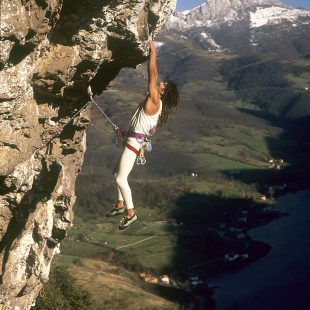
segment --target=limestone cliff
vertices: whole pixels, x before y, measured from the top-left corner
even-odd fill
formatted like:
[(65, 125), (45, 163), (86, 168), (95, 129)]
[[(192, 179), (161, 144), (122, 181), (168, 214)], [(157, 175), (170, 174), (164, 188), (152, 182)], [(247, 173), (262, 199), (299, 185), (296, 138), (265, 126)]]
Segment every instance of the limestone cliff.
[(89, 82), (96, 94), (102, 93), (122, 67), (133, 67), (145, 60), (148, 52), (147, 42), (158, 33), (175, 7), (176, 0), (37, 0), (2, 0), (0, 18), (0, 184), (0, 309), (29, 309), (33, 303), (42, 286), (43, 282), (48, 280), (50, 265), (53, 257), (59, 250), (60, 243), (65, 237), (73, 219), (72, 208), (75, 201), (74, 189), (76, 177), (81, 168), (86, 142), (85, 129), (89, 121), (86, 88)]

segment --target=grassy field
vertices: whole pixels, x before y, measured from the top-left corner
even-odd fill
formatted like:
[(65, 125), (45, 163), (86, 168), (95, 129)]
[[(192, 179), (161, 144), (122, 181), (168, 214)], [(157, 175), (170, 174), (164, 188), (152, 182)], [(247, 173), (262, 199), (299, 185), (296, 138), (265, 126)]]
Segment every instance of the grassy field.
[(287, 78), (293, 83), (294, 83), (295, 87), (303, 89), (305, 88), (309, 88), (310, 86), (310, 67), (309, 60), (305, 59), (296, 59), (293, 61), (288, 62), (288, 65), (292, 65), (298, 69), (293, 72), (286, 75)]
[(62, 255), (56, 259), (56, 264), (61, 265), (70, 266), (70, 272), (77, 278), (79, 283), (91, 293), (93, 297), (93, 301), (92, 309), (124, 309), (128, 307), (132, 309), (142, 310), (151, 309), (179, 309), (178, 304), (161, 297), (150, 289), (146, 289), (141, 283), (138, 276), (120, 267), (115, 266), (105, 262), (101, 259), (90, 258), (72, 257), (66, 255)]
[(287, 75), (287, 77), (293, 84), (294, 82), (294, 86), (303, 89), (308, 88), (309, 90), (310, 84), (310, 72), (305, 72), (299, 75), (297, 75), (291, 74)]

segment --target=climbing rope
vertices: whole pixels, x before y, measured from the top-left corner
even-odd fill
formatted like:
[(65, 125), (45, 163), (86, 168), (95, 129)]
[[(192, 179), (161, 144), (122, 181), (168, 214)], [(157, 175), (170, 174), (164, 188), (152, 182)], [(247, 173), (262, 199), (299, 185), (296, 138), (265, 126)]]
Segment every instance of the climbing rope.
[[(53, 135), (39, 147), (32, 153), (34, 154), (41, 150), (45, 147), (48, 147), (51, 142), (62, 133), (66, 126), (68, 126), (74, 119), (79, 114), (88, 106), (90, 102), (94, 103), (94, 104), (104, 116), (108, 121), (113, 128), (115, 132), (115, 141), (118, 146), (120, 145), (120, 139), (122, 143), (123, 141), (124, 143), (126, 136), (127, 138), (127, 132), (120, 129), (107, 115), (97, 103), (93, 98), (93, 94), (92, 91), (91, 86), (88, 86), (87, 91), (90, 101), (85, 104), (77, 111), (72, 115), (62, 128)], [(145, 145), (144, 145), (138, 150), (136, 150), (137, 158), (137, 165), (143, 165), (147, 162), (146, 161), (144, 154), (145, 149), (148, 151), (152, 150), (151, 149), (151, 145), (149, 140), (147, 140)]]
[(120, 139), (123, 143), (127, 132), (123, 131), (114, 123), (113, 122), (102, 109), (93, 98), (93, 94), (92, 91), (91, 86), (88, 86), (87, 91), (90, 99), (92, 103), (94, 103), (99, 110), (104, 116), (106, 118), (113, 128), (115, 132), (115, 141), (118, 146), (120, 145)]
[[(120, 140), (124, 143), (128, 134), (128, 132), (121, 130), (106, 114), (96, 102), (93, 98), (93, 94), (91, 88), (91, 86), (88, 86), (87, 91), (89, 96), (92, 103), (94, 103), (99, 110), (109, 122), (115, 131), (115, 140), (117, 145), (119, 146), (120, 144)], [(134, 147), (127, 143), (125, 143), (125, 146), (135, 153), (137, 155), (136, 164), (139, 165), (146, 165), (145, 152), (146, 149), (149, 153), (152, 149), (151, 145), (151, 141), (146, 139), (144, 143), (140, 148), (141, 149), (135, 149)], [(137, 110), (136, 114), (139, 111)]]
[(91, 86), (88, 86), (87, 91), (90, 99), (92, 103), (94, 103), (97, 107), (101, 113), (102, 113), (112, 126), (115, 131), (119, 130), (120, 129), (117, 125), (112, 122), (112, 121), (106, 114), (102, 109), (96, 102), (93, 98), (93, 94), (91, 88)]
[(61, 134), (66, 127), (67, 126), (73, 121), (75, 117), (83, 111), (89, 104), (89, 102), (88, 102), (84, 105), (71, 117), (70, 118), (61, 129), (62, 130), (57, 131), (52, 137), (43, 143), (40, 147), (36, 148), (36, 149), (33, 153), (33, 155), (37, 152), (41, 150), (45, 147), (46, 147), (57, 137)]
[[(90, 102), (89, 101), (81, 107), (78, 111), (72, 115), (62, 128), (53, 135), (39, 147), (35, 149), (36, 150), (32, 153), (34, 154), (39, 151), (48, 146), (54, 139), (58, 137), (69, 124), (88, 106)], [(91, 102), (95, 104), (99, 110), (106, 118), (110, 123), (115, 131), (116, 135), (116, 141), (118, 145), (118, 140), (120, 137), (123, 141), (123, 134), (124, 134), (117, 125), (112, 122), (112, 121), (101, 108), (95, 101), (93, 98), (93, 94), (90, 86), (88, 86), (87, 91)]]

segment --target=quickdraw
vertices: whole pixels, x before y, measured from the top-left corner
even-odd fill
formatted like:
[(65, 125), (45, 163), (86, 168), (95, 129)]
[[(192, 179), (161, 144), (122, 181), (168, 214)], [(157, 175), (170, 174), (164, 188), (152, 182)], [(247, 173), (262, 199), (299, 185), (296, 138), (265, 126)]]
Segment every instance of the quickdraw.
[(145, 139), (144, 141), (144, 145), (140, 148), (139, 153), (137, 159), (137, 165), (144, 165), (146, 163), (145, 152), (145, 151), (150, 152), (152, 151), (152, 145), (150, 140), (149, 139)]
[(105, 117), (109, 122), (113, 128), (115, 132), (115, 141), (118, 146), (121, 139), (123, 143), (124, 142), (124, 138), (123, 131), (114, 123), (113, 122), (106, 114), (102, 109), (96, 102), (93, 98), (93, 95), (92, 90), (90, 84), (87, 89), (87, 92), (92, 103), (94, 103), (99, 110)]
[(140, 148), (139, 153), (136, 160), (137, 165), (144, 165), (146, 164), (145, 153), (144, 155), (145, 151), (145, 146), (144, 146)]

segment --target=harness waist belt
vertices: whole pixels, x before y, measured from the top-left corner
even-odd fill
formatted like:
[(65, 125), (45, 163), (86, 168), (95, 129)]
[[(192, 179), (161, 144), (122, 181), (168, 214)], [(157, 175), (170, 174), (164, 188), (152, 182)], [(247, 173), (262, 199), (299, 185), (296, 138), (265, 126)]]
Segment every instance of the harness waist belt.
[(133, 152), (138, 156), (139, 154), (139, 150), (138, 150), (134, 147), (127, 143), (126, 142), (125, 147), (126, 147)]
[(140, 140), (144, 140), (145, 139), (145, 135), (141, 133), (134, 132), (130, 132), (129, 134), (129, 138), (130, 137)]

